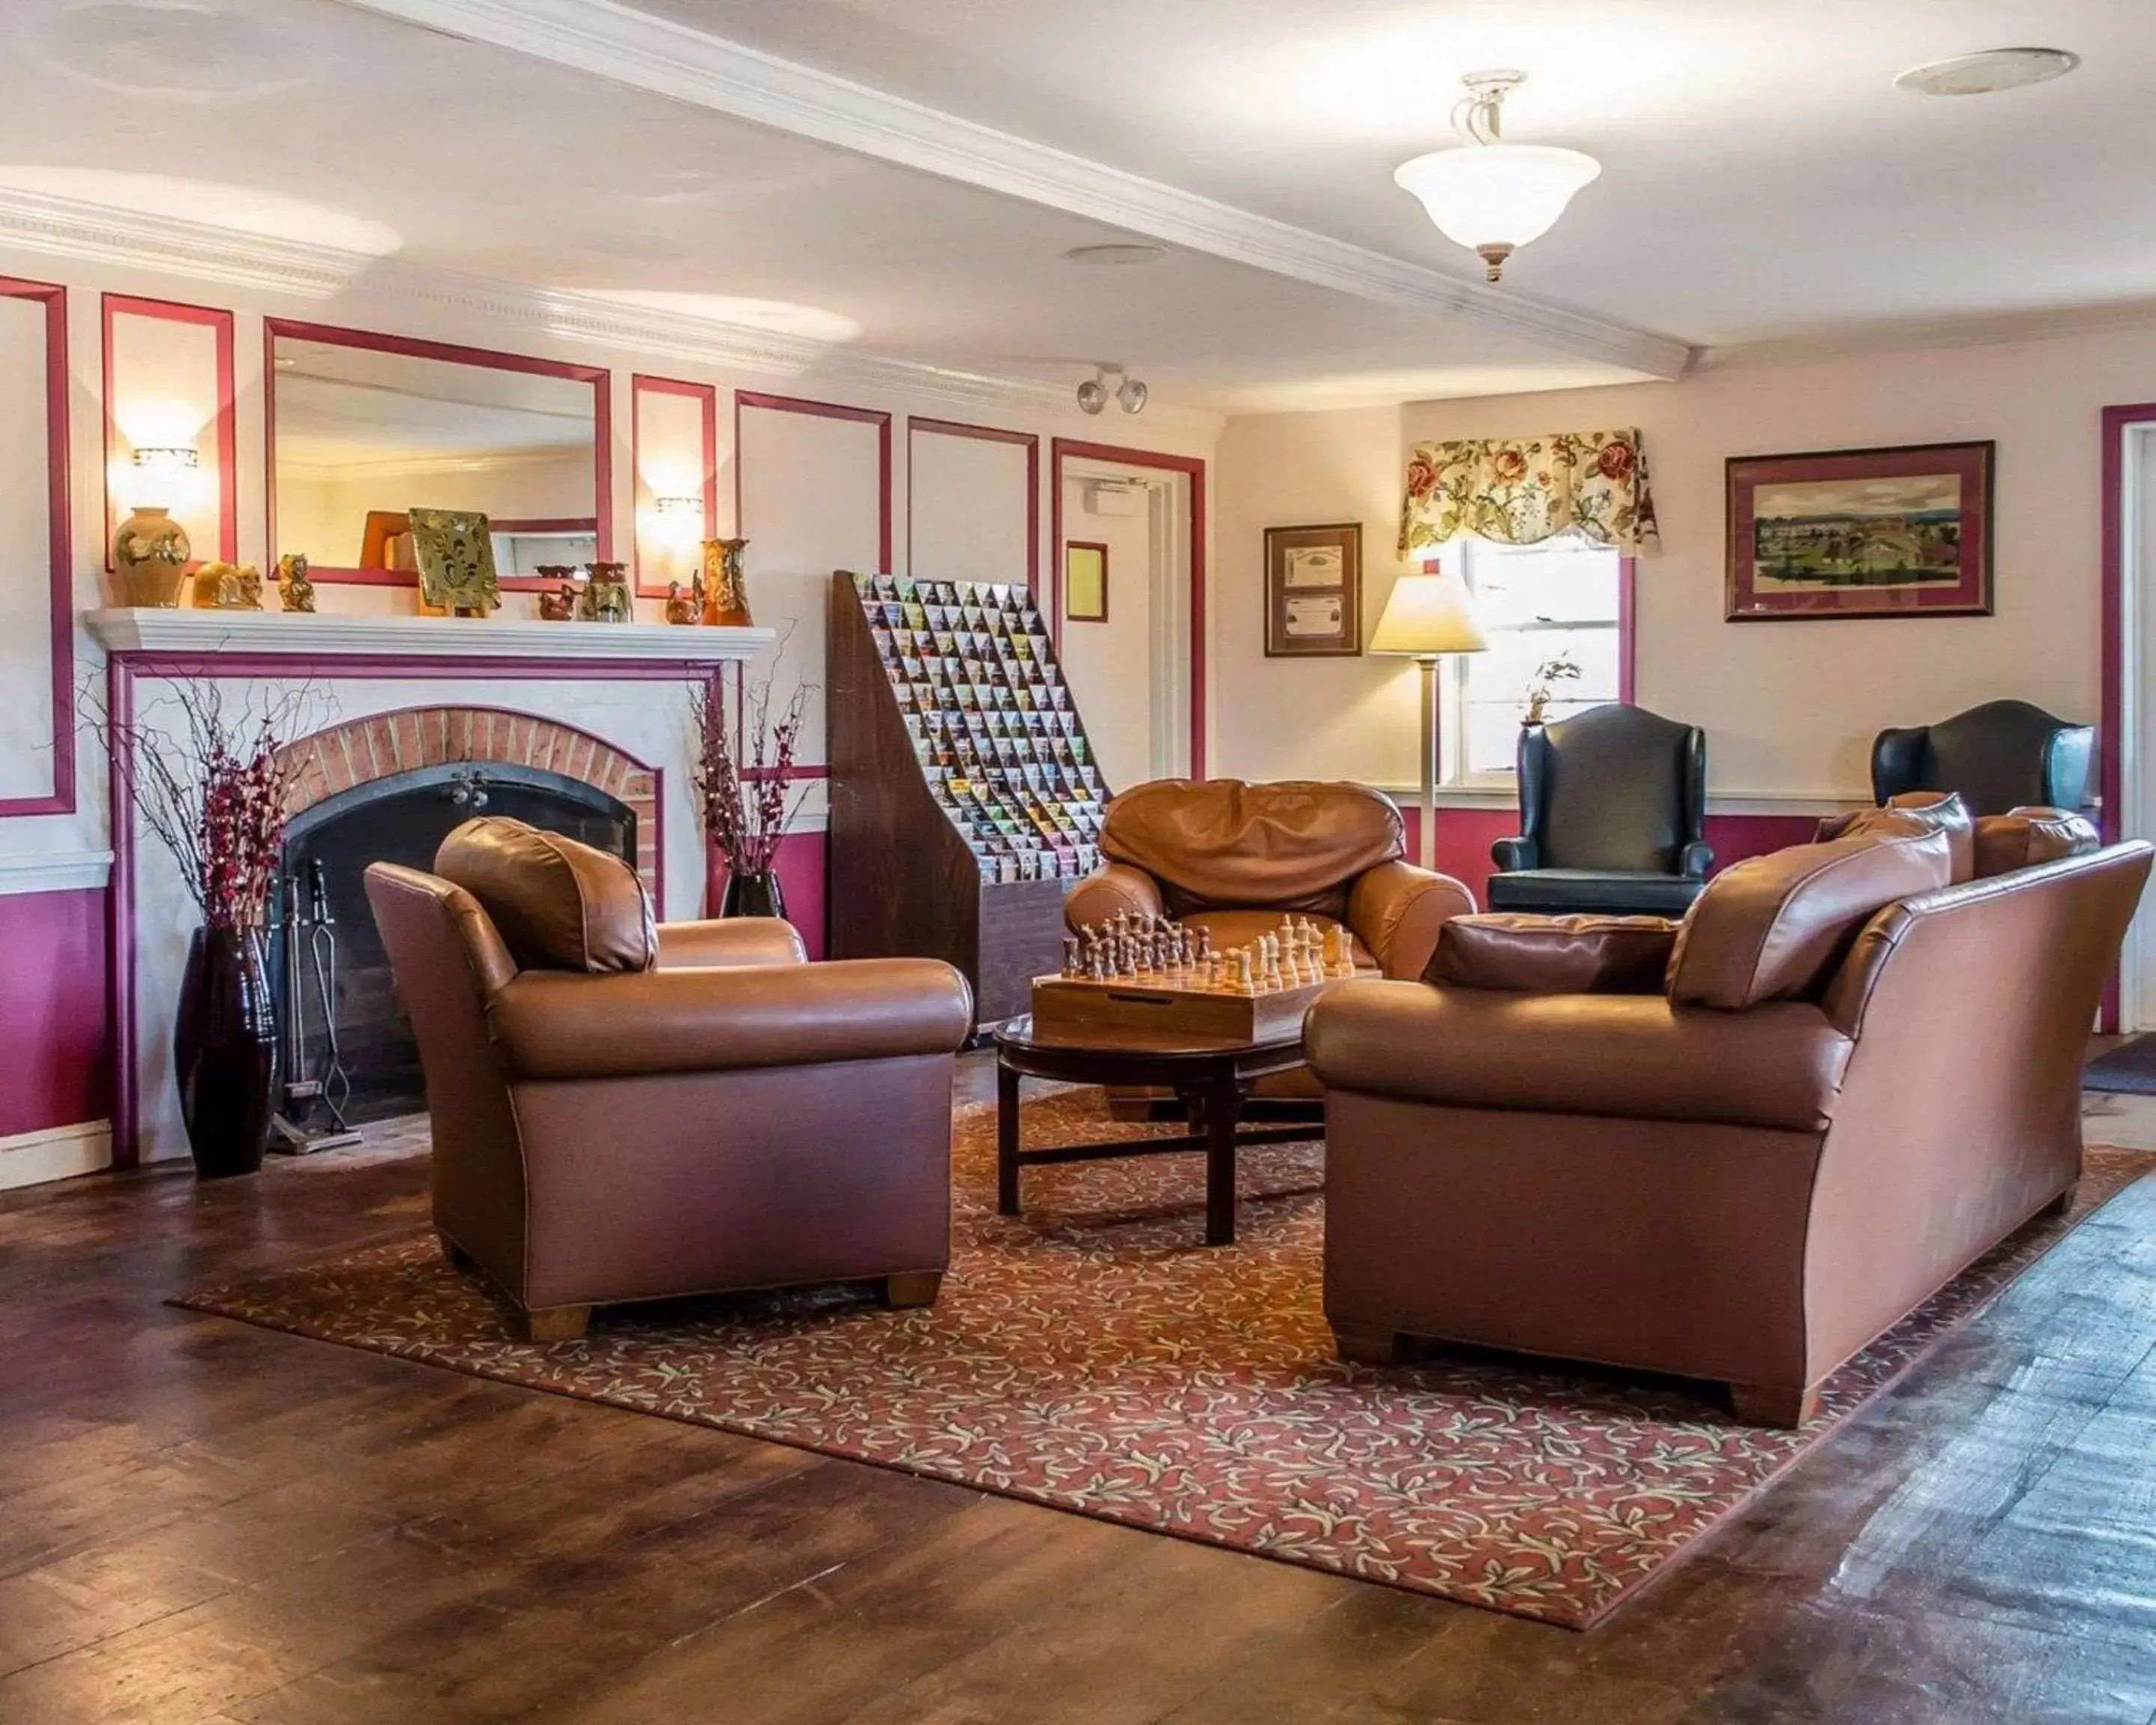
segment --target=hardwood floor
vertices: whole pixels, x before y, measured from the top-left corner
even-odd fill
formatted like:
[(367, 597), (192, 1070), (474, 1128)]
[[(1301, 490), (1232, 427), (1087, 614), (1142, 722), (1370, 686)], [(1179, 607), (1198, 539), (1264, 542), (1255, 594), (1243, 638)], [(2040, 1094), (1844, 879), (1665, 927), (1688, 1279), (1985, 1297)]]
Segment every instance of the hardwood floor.
[[(1997, 1304), (1646, 1596), (1584, 1636), (911, 1478), (176, 1311), (159, 1302), (185, 1286), (408, 1235), (424, 1224), (424, 1166), (361, 1152), (206, 1188), (172, 1168), (0, 1195), (0, 1721), (177, 1725), (417, 1725), (478, 1720), (982, 1725), (1040, 1721), (1474, 1725), (1743, 1725), (1743, 1722), (2156, 1722), (2156, 1183), (2145, 1179), (2062, 1244)], [(2156, 1143), (2156, 1102), (2106, 1097), (2092, 1137)]]

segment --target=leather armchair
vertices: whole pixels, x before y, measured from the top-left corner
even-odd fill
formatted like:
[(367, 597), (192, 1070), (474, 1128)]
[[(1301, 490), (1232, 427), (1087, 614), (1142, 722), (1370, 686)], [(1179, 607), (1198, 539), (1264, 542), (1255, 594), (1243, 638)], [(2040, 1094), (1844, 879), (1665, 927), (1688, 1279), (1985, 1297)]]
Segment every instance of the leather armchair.
[(1517, 754), (1522, 834), (1496, 841), (1488, 894), (1492, 909), (1543, 912), (1681, 913), (1702, 889), (1714, 855), (1704, 840), (1706, 744), (1704, 732), (1635, 706), (1609, 703), (1551, 725), (1523, 730)]
[(1938, 724), (1881, 731), (1874, 742), (1871, 772), (1875, 798), (1882, 805), (1901, 793), (1920, 790), (1958, 793), (1974, 815), (1997, 815), (2025, 804), (2076, 811), (2087, 804), (2097, 736), (2092, 726), (2068, 722), (2021, 700), (2001, 700), (1981, 704)]
[(948, 1259), (950, 1122), (954, 1055), (971, 1029), (971, 997), (962, 976), (941, 962), (904, 958), (810, 964), (792, 927), (773, 918), (652, 926), (636, 877), (618, 859), (508, 820), (469, 822), (444, 842), (434, 874), (380, 863), (367, 870), (366, 888), (422, 1054), (433, 1132), (433, 1219), (453, 1262), (482, 1271), (516, 1303), (534, 1340), (583, 1335), (595, 1306), (796, 1284), (870, 1281), (890, 1305), (930, 1302)]
[(1681, 923), (1643, 918), (1471, 916), (1447, 924), (1428, 983), (1348, 981), (1313, 1005), (1306, 1030), (1312, 1065), (1326, 1085), (1328, 1129), (1325, 1307), (1343, 1356), (1380, 1365), (1400, 1357), (1407, 1338), (1428, 1338), (1725, 1382), (1743, 1420), (1794, 1426), (1815, 1412), (1820, 1386), (1844, 1362), (2034, 1215), (2064, 1203), (2080, 1174), (2079, 1081), (2087, 1030), (2156, 853), (2139, 842), (2035, 862), (1953, 886), (1950, 834), (1898, 814), (1857, 834), (1739, 862), (1715, 880)]
[[(1224, 780), (1161, 780), (1134, 787), (1111, 802), (1100, 840), (1107, 862), (1077, 886), (1066, 901), (1066, 922), (1075, 931), (1111, 919), (1121, 910), (1136, 916), (1171, 914), (1212, 933), (1216, 945), (1232, 947), (1272, 930), (1290, 912), (1346, 929), (1358, 973), (1397, 978), (1418, 977), (1429, 962), (1445, 922), (1476, 908), (1472, 896), (1460, 882), (1405, 862), (1404, 827), (1398, 808), (1381, 792), (1345, 782), (1250, 783)], [(1255, 1095), (1308, 1103), (1321, 1093), (1306, 1069), (1259, 1080)], [(1122, 1116), (1140, 1111), (1154, 1093), (1111, 1090), (1111, 1101)]]
[(1275, 928), (1290, 913), (1348, 930), (1358, 969), (1393, 977), (1419, 976), (1448, 918), (1475, 909), (1472, 895), (1455, 880), (1406, 863), (1403, 823), (1398, 808), (1383, 793), (1358, 784), (1327, 782), (1246, 783), (1224, 780), (1156, 780), (1116, 796), (1106, 812), (1100, 841), (1106, 863), (1075, 887), (1066, 901), (1066, 922), (1074, 931), (1111, 919), (1121, 910), (1136, 915), (1172, 915), (1213, 934), (1217, 946), (1236, 946)]

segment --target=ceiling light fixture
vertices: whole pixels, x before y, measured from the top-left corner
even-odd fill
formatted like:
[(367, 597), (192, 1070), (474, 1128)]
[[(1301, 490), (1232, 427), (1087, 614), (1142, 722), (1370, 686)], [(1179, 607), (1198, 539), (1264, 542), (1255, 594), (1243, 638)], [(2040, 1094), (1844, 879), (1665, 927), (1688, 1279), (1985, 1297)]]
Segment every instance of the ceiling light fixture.
[(1506, 143), (1501, 135), (1501, 109), (1504, 99), (1527, 75), (1520, 71), (1499, 69), (1468, 74), (1460, 80), (1470, 93), (1454, 108), (1453, 123), (1471, 141), (1411, 159), (1395, 170), (1394, 182), (1419, 198), (1440, 233), (1483, 258), (1488, 282), (1496, 283), (1512, 252), (1546, 233), (1560, 218), (1573, 196), (1601, 172), (1599, 162), (1578, 151), (1553, 146)]
[(1129, 373), (1127, 367), (1119, 363), (1096, 363), (1094, 377), (1080, 382), (1075, 395), (1080, 409), (1091, 416), (1102, 413), (1111, 395), (1107, 381), (1111, 377), (1120, 380), (1111, 393), (1126, 414), (1141, 413), (1149, 400), (1149, 386)]
[(1940, 96), (1988, 94), (2046, 81), (2066, 75), (2080, 64), (2079, 56), (2067, 50), (2040, 47), (2014, 47), (1967, 54), (1920, 65), (1901, 74), (1893, 81), (1896, 87), (1912, 93)]

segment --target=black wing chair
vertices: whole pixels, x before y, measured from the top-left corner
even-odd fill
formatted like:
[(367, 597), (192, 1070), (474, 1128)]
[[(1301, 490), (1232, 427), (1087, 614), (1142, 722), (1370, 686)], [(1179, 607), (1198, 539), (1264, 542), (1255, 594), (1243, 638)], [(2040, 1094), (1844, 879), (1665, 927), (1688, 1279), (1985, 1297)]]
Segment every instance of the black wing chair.
[(1488, 881), (1487, 901), (1493, 910), (1547, 912), (1601, 912), (1681, 916), (1703, 888), (1713, 853), (1704, 842), (1706, 746), (1704, 732), (1635, 706), (1611, 703), (1561, 721), (1523, 731), (1517, 754), (1522, 834), (1497, 840), (1491, 851), (1498, 870)]
[(1914, 790), (1957, 791), (1974, 815), (2002, 815), (2018, 807), (2037, 805), (2074, 811), (2086, 806), (2097, 742), (2094, 727), (2065, 721), (2025, 701), (2000, 699), (1979, 705), (1936, 725), (1881, 731), (1874, 742), (1871, 771), (1875, 798), (1882, 805), (1895, 795)]

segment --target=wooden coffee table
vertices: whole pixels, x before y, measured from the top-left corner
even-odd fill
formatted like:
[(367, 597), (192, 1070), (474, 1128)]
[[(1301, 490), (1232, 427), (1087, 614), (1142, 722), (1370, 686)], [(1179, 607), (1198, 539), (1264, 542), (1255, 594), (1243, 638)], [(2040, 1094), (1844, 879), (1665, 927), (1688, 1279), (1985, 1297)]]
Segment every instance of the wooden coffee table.
[[(1244, 1146), (1306, 1141), (1317, 1134), (1309, 1125), (1238, 1129), (1245, 1096), (1255, 1080), (1304, 1065), (1301, 1027), (1255, 1042), (1228, 1042), (1162, 1033), (1090, 1026), (1037, 1031), (1029, 1016), (1007, 1022), (993, 1033), (998, 1063), (998, 1170), (999, 1212), (1010, 1216), (1020, 1213), (1020, 1173), (1024, 1167), (1137, 1156), (1204, 1152), (1207, 1159), (1206, 1245), (1235, 1243), (1236, 1151)], [(1171, 1089), (1185, 1102), (1192, 1127), (1186, 1135), (1028, 1149), (1020, 1147), (1019, 1086), (1024, 1077), (1077, 1083)]]

